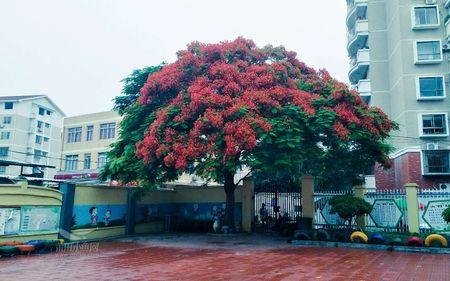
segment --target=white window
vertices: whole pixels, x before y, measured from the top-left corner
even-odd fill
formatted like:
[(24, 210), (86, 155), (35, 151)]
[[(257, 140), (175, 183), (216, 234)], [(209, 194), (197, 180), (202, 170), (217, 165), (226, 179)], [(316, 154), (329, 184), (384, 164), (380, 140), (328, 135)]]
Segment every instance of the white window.
[(36, 135), (35, 143), (38, 144), (42, 144), (42, 140), (43, 140), (42, 136)]
[(416, 64), (427, 63), (438, 63), (442, 61), (442, 52), (441, 41), (439, 40), (430, 40), (428, 41), (417, 41), (415, 47), (415, 54), (416, 52), (415, 62)]
[(45, 123), (45, 128), (49, 129), (51, 126), (51, 124), (47, 123)]
[(73, 171), (77, 170), (78, 159), (78, 155), (68, 155), (66, 156), (65, 165), (65, 170), (68, 171)]
[(84, 169), (87, 170), (91, 169), (91, 155), (92, 154), (88, 153), (84, 155)]
[(68, 129), (68, 133), (67, 142), (70, 143), (77, 142), (81, 142), (82, 127), (77, 127), (75, 128), (70, 128)]
[(39, 115), (44, 116), (45, 115), (45, 111), (47, 110), (43, 109), (45, 108), (39, 107), (38, 112)]
[(49, 138), (47, 137), (43, 137), (43, 139), (45, 143), (49, 142)]
[(101, 169), (106, 165), (107, 161), (107, 154), (103, 152), (104, 153), (98, 153), (98, 168)]
[(9, 153), (9, 148), (7, 147), (0, 147), (0, 157), (7, 157)]
[(2, 140), (9, 140), (10, 138), (10, 132), (8, 131), (3, 131), (2, 133), (1, 131), (0, 138)]
[(420, 114), (420, 132), (422, 137), (435, 136), (448, 136), (448, 119), (446, 113), (435, 113), (431, 114)]
[(86, 141), (92, 141), (93, 139), (93, 135), (94, 127), (93, 125), (89, 125), (87, 126)]
[(12, 110), (14, 107), (14, 103), (12, 102), (5, 102), (4, 107), (5, 110)]
[(430, 28), (438, 27), (439, 25), (439, 18), (438, 7), (436, 6), (422, 6), (418, 7), (414, 7), (413, 10), (413, 14), (414, 20), (413, 18), (414, 25), (413, 23), (413, 28), (417, 29)]
[(424, 174), (450, 174), (450, 151), (442, 150), (438, 150), (434, 151), (423, 151), (423, 160)]
[(100, 127), (100, 139), (110, 139), (115, 138), (115, 128), (116, 124), (114, 123), (107, 123), (105, 124), (101, 124)]
[(440, 99), (444, 98), (446, 94), (445, 91), (445, 83), (444, 76), (431, 76), (427, 77), (420, 77), (417, 79), (418, 99)]
[(10, 116), (5, 116), (3, 119), (3, 124), (7, 125), (5, 124), (11, 124), (12, 122), (12, 117)]

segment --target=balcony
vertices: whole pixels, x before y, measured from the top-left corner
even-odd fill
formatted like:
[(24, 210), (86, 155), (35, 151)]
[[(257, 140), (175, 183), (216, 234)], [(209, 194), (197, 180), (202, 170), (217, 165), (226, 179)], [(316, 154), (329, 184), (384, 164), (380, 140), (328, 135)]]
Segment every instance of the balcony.
[(356, 88), (358, 92), (359, 92), (361, 97), (367, 105), (368, 104), (369, 104), (371, 97), (371, 84), (370, 79), (364, 79), (359, 81)]
[(358, 50), (356, 58), (351, 60), (350, 63), (349, 79), (351, 84), (355, 84), (359, 83), (360, 80), (363, 80), (367, 78), (370, 62), (370, 50), (368, 49), (361, 49), (359, 50)]
[(356, 52), (360, 49), (364, 48), (367, 44), (369, 28), (368, 27), (368, 21), (366, 20), (356, 20), (356, 23), (354, 28), (353, 29), (349, 29), (348, 36), (348, 42), (347, 49), (350, 56), (351, 57), (355, 56)]
[(353, 28), (357, 19), (362, 19), (366, 18), (367, 12), (367, 0), (354, 0), (353, 2), (352, 0), (348, 7), (348, 12), (346, 20), (347, 26), (349, 30)]

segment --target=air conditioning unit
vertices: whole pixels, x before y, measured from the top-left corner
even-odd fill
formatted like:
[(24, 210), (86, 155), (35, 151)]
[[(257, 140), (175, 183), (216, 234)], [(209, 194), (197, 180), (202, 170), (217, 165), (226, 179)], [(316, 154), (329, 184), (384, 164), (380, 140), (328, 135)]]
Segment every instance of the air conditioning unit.
[(439, 189), (443, 190), (447, 190), (450, 189), (450, 183), (440, 183), (439, 185)]
[(436, 0), (425, 0), (425, 4), (430, 5), (436, 4)]
[(426, 146), (426, 150), (438, 150), (439, 148), (439, 147), (438, 143), (427, 143)]

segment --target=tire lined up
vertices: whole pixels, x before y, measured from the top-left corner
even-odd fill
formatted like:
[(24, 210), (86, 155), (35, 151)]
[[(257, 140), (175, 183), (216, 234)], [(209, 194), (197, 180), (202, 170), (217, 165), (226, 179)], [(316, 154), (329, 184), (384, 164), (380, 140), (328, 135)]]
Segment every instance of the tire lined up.
[(40, 251), (49, 251), (53, 250), (60, 245), (64, 243), (64, 240), (60, 239), (61, 240), (34, 240), (26, 242), (26, 243), (15, 241), (0, 242), (0, 257), (4, 256), (9, 257), (20, 254), (24, 254), (28, 255)]

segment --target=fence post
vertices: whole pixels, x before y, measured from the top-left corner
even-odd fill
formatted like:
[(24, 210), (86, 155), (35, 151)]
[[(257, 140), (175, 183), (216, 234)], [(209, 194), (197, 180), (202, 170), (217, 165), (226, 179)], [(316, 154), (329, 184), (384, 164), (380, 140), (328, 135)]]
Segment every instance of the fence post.
[[(353, 186), (355, 198), (356, 197), (365, 200), (366, 189), (364, 185)], [(361, 216), (358, 216), (356, 219), (357, 226), (361, 228), (361, 229), (365, 229), (367, 223), (365, 214)]]
[(61, 209), (60, 214), (60, 225), (59, 238), (63, 238), (69, 240), (72, 227), (73, 210), (74, 206), (75, 193), (76, 185), (71, 183), (62, 183), (59, 190), (63, 193), (63, 197)]
[(406, 195), (407, 207), (408, 224), (409, 232), (412, 233), (419, 233), (419, 210), (417, 194), (418, 185), (415, 183), (409, 183), (405, 184)]
[(314, 217), (314, 177), (310, 175), (303, 175), (301, 179), (302, 205), (302, 217), (306, 219), (311, 220), (311, 224)]
[(254, 182), (253, 180), (250, 176), (249, 178), (245, 178), (243, 181), (242, 194), (242, 231), (250, 233), (252, 230), (252, 226), (254, 218)]

